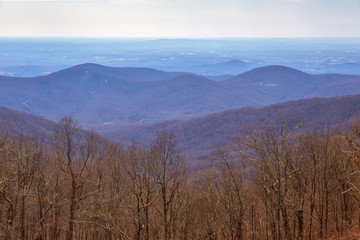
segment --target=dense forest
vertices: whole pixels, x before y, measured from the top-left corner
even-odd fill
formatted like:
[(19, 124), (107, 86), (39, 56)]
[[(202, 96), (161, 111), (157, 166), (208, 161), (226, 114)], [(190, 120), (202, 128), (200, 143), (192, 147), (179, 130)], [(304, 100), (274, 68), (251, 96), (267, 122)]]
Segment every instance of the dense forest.
[(302, 122), (282, 120), (277, 126), (248, 128), (229, 145), (217, 148), (211, 158), (205, 161), (202, 169), (190, 169), (183, 154), (177, 150), (177, 139), (172, 131), (162, 130), (148, 147), (133, 142), (130, 147), (124, 147), (84, 129), (72, 117), (65, 117), (57, 123), (50, 139), (45, 140), (12, 135), (5, 127), (0, 130), (0, 239), (68, 239), (224, 239), (285, 240), (298, 239), (355, 239), (360, 225), (360, 122), (355, 122), (342, 130), (330, 129), (307, 131), (298, 131), (302, 126)]

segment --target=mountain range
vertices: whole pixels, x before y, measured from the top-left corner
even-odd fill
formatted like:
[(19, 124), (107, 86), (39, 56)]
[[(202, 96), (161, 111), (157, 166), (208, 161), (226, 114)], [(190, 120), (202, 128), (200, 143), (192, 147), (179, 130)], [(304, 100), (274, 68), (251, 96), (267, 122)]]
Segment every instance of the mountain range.
[(149, 144), (156, 136), (157, 132), (166, 129), (174, 132), (179, 141), (179, 149), (195, 159), (204, 159), (208, 158), (216, 147), (228, 144), (238, 135), (242, 133), (245, 128), (250, 127), (280, 126), (281, 119), (284, 119), (288, 125), (292, 125), (299, 121), (304, 125), (299, 131), (307, 131), (317, 129), (325, 129), (329, 127), (342, 129), (352, 122), (360, 119), (360, 95), (352, 95), (348, 96), (329, 98), (315, 98), (289, 101), (264, 107), (251, 107), (235, 109), (225, 111), (187, 120), (181, 120), (167, 121), (159, 123), (145, 124), (138, 124), (114, 126), (104, 126), (95, 130), (101, 134), (124, 144), (129, 144), (133, 140), (145, 144)]
[[(349, 123), (360, 119), (360, 95), (352, 95), (348, 96), (329, 98), (315, 98), (291, 101), (276, 104), (264, 107), (249, 107), (229, 110), (208, 115), (197, 118), (185, 120), (176, 120), (144, 124), (137, 123), (117, 125), (106, 125), (92, 129), (100, 134), (124, 145), (128, 145), (134, 140), (142, 144), (149, 144), (156, 138), (156, 134), (162, 130), (166, 129), (174, 132), (178, 139), (178, 148), (183, 152), (191, 159), (204, 159), (208, 158), (216, 147), (227, 144), (233, 140), (237, 135), (242, 133), (244, 129), (250, 126), (262, 127), (265, 126), (280, 126), (280, 119), (285, 119), (289, 125), (294, 124), (298, 120), (304, 120), (305, 124), (299, 131), (306, 131), (318, 128), (325, 128), (329, 127), (340, 128), (344, 128)], [(34, 115), (19, 111), (9, 109), (4, 107), (0, 107), (0, 124), (1, 128), (5, 128), (15, 135), (32, 136), (38, 136), (47, 140), (52, 135), (55, 122), (50, 121)]]
[(218, 81), (211, 80), (203, 76), (184, 72), (165, 72), (147, 68), (123, 68), (107, 67), (95, 64), (82, 64), (47, 75), (36, 77), (0, 77), (0, 105), (14, 109), (38, 115), (50, 120), (58, 121), (63, 115), (70, 115), (79, 120), (83, 126), (90, 127), (104, 125), (117, 125), (127, 123), (146, 123), (177, 119), (188, 119), (235, 108), (268, 105), (284, 101), (316, 97), (333, 97), (360, 93), (360, 75), (345, 75), (333, 74), (313, 75), (283, 66), (270, 66), (257, 68), (247, 72)]
[(19, 111), (13, 110), (0, 106), (0, 131), (8, 132), (14, 135), (20, 136), (31, 137), (39, 137), (43, 139), (48, 139), (52, 135), (55, 124), (53, 121), (47, 120), (38, 116)]

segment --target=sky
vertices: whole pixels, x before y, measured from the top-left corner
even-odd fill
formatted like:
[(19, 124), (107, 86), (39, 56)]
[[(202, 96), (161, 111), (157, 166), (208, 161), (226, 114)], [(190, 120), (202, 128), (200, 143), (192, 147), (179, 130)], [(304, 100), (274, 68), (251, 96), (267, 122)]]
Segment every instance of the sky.
[(36, 1), (32, 0), (0, 0), (0, 36), (17, 37), (26, 36), (35, 37), (39, 36), (62, 37), (109, 37), (202, 38), (253, 37), (360, 37), (360, 0), (40, 0)]

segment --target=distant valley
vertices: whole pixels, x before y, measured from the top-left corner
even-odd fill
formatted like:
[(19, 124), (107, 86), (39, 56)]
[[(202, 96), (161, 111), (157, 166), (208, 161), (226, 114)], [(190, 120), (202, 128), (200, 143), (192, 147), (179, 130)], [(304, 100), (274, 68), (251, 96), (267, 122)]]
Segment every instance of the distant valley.
[(118, 126), (106, 126), (96, 129), (100, 134), (122, 143), (127, 144), (134, 140), (143, 144), (149, 144), (156, 137), (156, 133), (164, 129), (173, 131), (178, 138), (179, 142), (179, 149), (195, 159), (207, 159), (211, 154), (215, 148), (225, 145), (232, 141), (236, 136), (241, 134), (248, 127), (260, 127), (279, 126), (281, 119), (285, 120), (290, 129), (295, 124), (305, 124), (299, 131), (325, 130), (329, 127), (343, 129), (350, 123), (360, 119), (360, 95), (349, 96), (329, 98), (315, 98), (284, 102), (264, 107), (249, 107), (230, 110), (188, 120), (178, 120), (149, 124), (137, 124)]
[[(101, 135), (127, 146), (134, 140), (142, 144), (148, 145), (156, 138), (156, 134), (164, 129), (174, 132), (177, 137), (179, 150), (186, 154), (189, 160), (197, 160), (206, 159), (210, 157), (215, 148), (225, 145), (231, 142), (237, 135), (242, 133), (248, 127), (279, 126), (281, 119), (285, 119), (289, 128), (295, 125), (299, 120), (306, 124), (299, 131), (310, 131), (316, 129), (322, 130), (329, 127), (342, 129), (352, 122), (360, 119), (360, 95), (353, 95), (349, 96), (329, 98), (315, 98), (292, 101), (272, 105), (264, 107), (249, 107), (229, 110), (187, 120), (176, 120), (145, 124), (143, 123), (131, 123), (116, 125), (105, 125), (92, 128)], [(4, 107), (0, 107), (0, 125), (7, 128), (12, 133), (16, 135), (31, 136), (38, 136), (47, 140), (52, 135), (55, 122), (50, 121), (37, 116), (9, 109)]]
[(65, 115), (70, 115), (79, 120), (82, 125), (90, 128), (105, 125), (118, 125), (128, 123), (147, 123), (178, 119), (188, 119), (235, 108), (260, 106), (264, 106), (290, 100), (317, 97), (333, 97), (360, 93), (360, 75), (325, 74), (317, 75), (312, 75), (284, 66), (269, 66), (257, 68), (241, 74), (213, 80), (193, 73), (185, 72), (166, 72), (148, 68), (128, 68), (108, 67), (96, 64), (82, 64), (43, 76), (22, 78), (18, 77), (0, 77), (0, 105), (40, 116), (50, 120), (56, 121)]

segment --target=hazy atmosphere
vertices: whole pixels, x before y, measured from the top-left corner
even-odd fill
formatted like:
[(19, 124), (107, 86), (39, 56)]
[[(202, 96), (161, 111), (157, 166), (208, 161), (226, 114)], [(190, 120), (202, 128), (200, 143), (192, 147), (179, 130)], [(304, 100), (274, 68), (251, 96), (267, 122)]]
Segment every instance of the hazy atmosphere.
[(195, 38), (202, 37), (222, 38), (227, 37), (359, 37), (360, 11), (360, 0), (237, 0), (83, 0), (40, 0), (36, 1), (28, 0), (6, 0), (0, 2), (0, 36), (77, 36), (100, 37), (187, 37)]
[(360, 238), (360, 0), (6, 0), (0, 1), (0, 239), (11, 240), (247, 240), (352, 240)]

